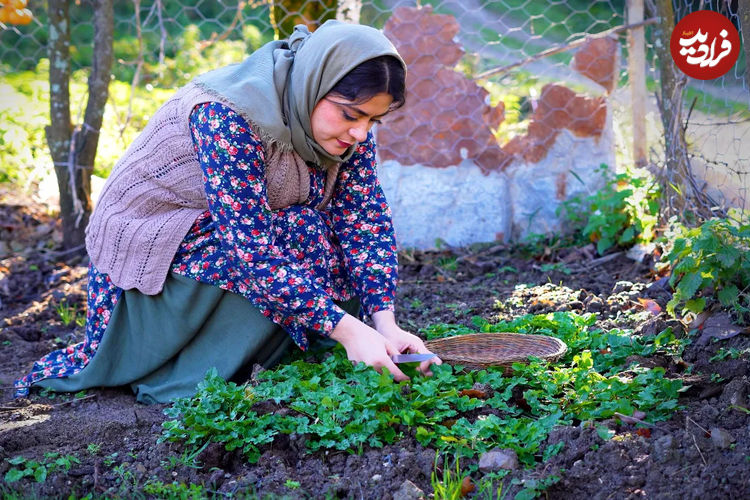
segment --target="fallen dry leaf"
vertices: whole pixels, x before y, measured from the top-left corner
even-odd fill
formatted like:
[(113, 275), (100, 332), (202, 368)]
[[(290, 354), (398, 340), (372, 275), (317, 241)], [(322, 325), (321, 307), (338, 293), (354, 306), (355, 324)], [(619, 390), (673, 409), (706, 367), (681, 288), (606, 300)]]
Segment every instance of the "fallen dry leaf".
[(456, 419), (445, 419), (441, 424), (447, 428), (450, 429), (456, 423)]
[(635, 430), (636, 434), (645, 438), (650, 438), (651, 436), (651, 430), (648, 428), (639, 428)]
[(467, 396), (471, 398), (483, 399), (487, 399), (489, 395), (485, 392), (477, 389), (467, 389), (459, 391), (459, 396)]
[(475, 490), (475, 486), (473, 482), (469, 476), (467, 476), (463, 478), (461, 485), (461, 495), (463, 496), (467, 496), (467, 495)]
[(658, 303), (651, 299), (646, 299), (639, 297), (638, 300), (643, 309), (648, 311), (655, 316), (657, 316), (661, 313), (662, 309)]

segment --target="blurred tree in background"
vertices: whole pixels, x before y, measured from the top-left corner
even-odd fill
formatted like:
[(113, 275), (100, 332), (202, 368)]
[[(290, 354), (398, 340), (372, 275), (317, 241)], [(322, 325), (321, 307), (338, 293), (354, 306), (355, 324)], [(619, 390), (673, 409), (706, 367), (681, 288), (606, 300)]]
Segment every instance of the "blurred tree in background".
[(69, 2), (65, 0), (49, 0), (48, 9), (50, 33), (48, 47), (50, 63), (49, 75), (50, 89), (50, 124), (46, 129), (46, 136), (57, 177), (60, 196), (60, 210), (63, 227), (63, 244), (66, 249), (83, 246), (85, 239), (85, 229), (91, 212), (90, 183), (103, 118), (104, 108), (108, 98), (111, 67), (113, 58), (113, 0), (96, 0), (95, 7), (92, 67), (88, 81), (88, 97), (83, 122), (76, 125), (72, 123), (70, 105), (70, 83), (71, 75), (70, 52), (70, 27)]

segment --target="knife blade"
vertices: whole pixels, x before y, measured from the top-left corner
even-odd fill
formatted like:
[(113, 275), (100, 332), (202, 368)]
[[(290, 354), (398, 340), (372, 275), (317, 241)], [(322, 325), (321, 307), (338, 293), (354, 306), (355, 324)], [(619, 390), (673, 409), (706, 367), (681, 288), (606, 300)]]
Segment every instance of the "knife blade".
[(420, 354), (398, 354), (391, 356), (392, 362), (396, 363), (419, 362), (428, 360), (438, 356), (433, 353), (422, 353)]

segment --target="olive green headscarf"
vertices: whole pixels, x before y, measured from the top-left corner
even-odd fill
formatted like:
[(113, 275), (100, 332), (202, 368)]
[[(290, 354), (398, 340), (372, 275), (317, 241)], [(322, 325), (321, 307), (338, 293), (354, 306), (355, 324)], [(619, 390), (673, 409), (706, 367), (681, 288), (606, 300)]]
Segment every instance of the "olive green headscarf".
[(220, 95), (231, 104), (234, 110), (255, 126), (262, 139), (284, 150), (293, 150), (305, 160), (324, 166), (347, 160), (354, 153), (354, 145), (341, 156), (331, 155), (313, 140), (310, 117), (315, 106), (347, 73), (360, 64), (375, 57), (392, 55), (404, 64), (392, 43), (378, 30), (370, 27), (328, 20), (311, 34), (304, 25), (297, 25), (290, 39), (267, 43), (241, 63), (220, 68), (197, 77), (196, 82), (204, 88)]

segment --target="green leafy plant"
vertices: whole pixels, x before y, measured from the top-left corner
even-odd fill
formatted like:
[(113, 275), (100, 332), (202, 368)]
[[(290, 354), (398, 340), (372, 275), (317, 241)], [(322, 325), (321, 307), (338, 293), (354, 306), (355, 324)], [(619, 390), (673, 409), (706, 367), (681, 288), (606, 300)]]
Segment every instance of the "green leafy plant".
[[(542, 453), (539, 447), (554, 426), (579, 421), (598, 421), (610, 418), (616, 413), (631, 415), (636, 409), (645, 412), (651, 422), (669, 418), (678, 406), (677, 401), (682, 383), (666, 377), (663, 368), (646, 369), (627, 361), (630, 356), (680, 355), (685, 344), (668, 329), (652, 338), (641, 338), (625, 330), (604, 331), (592, 328), (596, 316), (561, 312), (552, 314), (523, 316), (513, 321), (493, 324), (478, 317), (473, 319), (476, 329), (454, 325), (435, 325), (422, 332), (428, 337), (495, 331), (513, 331), (551, 335), (565, 340), (570, 352), (553, 365), (534, 358), (527, 364), (516, 364), (510, 377), (497, 368), (469, 372), (446, 364), (433, 367), (433, 377), (424, 377), (414, 373), (410, 381), (396, 383), (387, 371), (381, 374), (362, 364), (352, 366), (341, 347), (334, 348), (327, 357), (316, 364), (297, 359), (260, 373), (252, 385), (237, 385), (209, 372), (193, 398), (178, 399), (167, 410), (161, 440), (183, 442), (187, 453), (193, 453), (210, 441), (224, 444), (226, 450), (241, 450), (250, 462), (258, 461), (260, 449), (280, 434), (304, 436), (308, 451), (324, 449), (361, 453), (365, 447), (380, 447), (411, 433), (424, 447), (432, 447), (444, 455), (473, 457), (495, 447), (514, 449), (523, 464), (530, 466), (557, 453), (562, 446), (551, 446)], [(495, 392), (481, 397), (469, 390), (477, 383), (486, 384)]]
[(285, 480), (285, 485), (287, 488), (295, 490), (300, 488), (301, 484), (299, 481), (295, 481), (290, 479)]
[(210, 497), (202, 485), (190, 483), (186, 484), (175, 481), (171, 483), (167, 483), (154, 479), (149, 479), (143, 486), (143, 493), (150, 495), (156, 498), (165, 498), (185, 500), (198, 500)]
[(726, 360), (728, 358), (733, 359), (737, 359), (750, 351), (749, 349), (742, 350), (735, 348), (726, 348), (722, 347), (718, 349), (716, 354), (710, 358), (709, 357), (709, 362), (713, 362)]
[(657, 221), (659, 189), (658, 184), (643, 173), (628, 170), (613, 176), (606, 164), (602, 164), (599, 169), (606, 182), (605, 186), (596, 193), (586, 196), (577, 196), (563, 202), (558, 209), (558, 215), (563, 214), (575, 230), (581, 231), (582, 238), (581, 243), (596, 242), (597, 250), (600, 255), (615, 245), (625, 247), (638, 243), (651, 241), (654, 237), (654, 227)]
[(117, 458), (118, 454), (116, 451), (108, 456), (103, 460), (104, 465), (108, 467), (112, 466), (115, 462)]
[(77, 464), (81, 461), (72, 455), (61, 455), (55, 452), (45, 453), (43, 461), (28, 459), (22, 456), (18, 456), (5, 460), (12, 466), (5, 474), (4, 479), (6, 483), (12, 483), (20, 480), (25, 477), (33, 477), (36, 482), (44, 482), (50, 473), (58, 471), (68, 472), (73, 464)]
[(664, 259), (672, 268), (670, 283), (675, 289), (674, 295), (665, 308), (670, 314), (674, 314), (676, 308), (682, 304), (682, 314), (689, 312), (700, 313), (705, 309), (711, 300), (717, 299), (722, 306), (732, 311), (740, 324), (747, 324), (750, 320), (750, 224), (742, 224), (728, 218), (715, 218), (706, 221), (698, 227), (690, 229), (677, 225), (675, 231), (677, 235)]
[(519, 484), (524, 486), (514, 497), (514, 500), (531, 500), (540, 496), (551, 486), (559, 482), (561, 478), (555, 475), (540, 479), (530, 479), (524, 480), (514, 479), (511, 484)]

